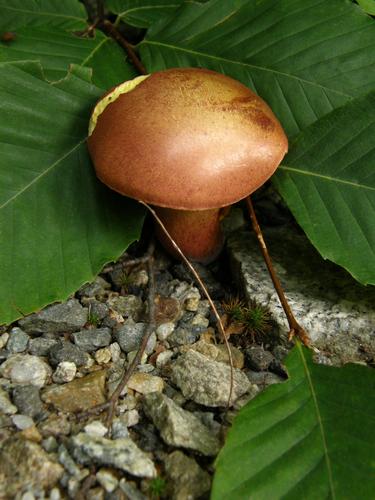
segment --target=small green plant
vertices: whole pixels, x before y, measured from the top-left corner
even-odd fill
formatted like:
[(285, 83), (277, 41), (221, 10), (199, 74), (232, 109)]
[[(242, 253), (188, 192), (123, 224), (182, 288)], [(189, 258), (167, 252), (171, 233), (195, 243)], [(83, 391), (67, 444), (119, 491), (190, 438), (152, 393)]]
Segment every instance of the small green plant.
[(237, 297), (231, 297), (222, 304), (225, 313), (228, 317), (229, 323), (236, 323), (240, 329), (242, 334), (250, 335), (253, 342), (257, 340), (261, 341), (264, 340), (264, 335), (270, 331), (271, 327), (270, 315), (266, 308), (258, 304), (254, 301), (250, 302), (249, 306), (246, 305), (244, 300), (240, 299), (237, 295)]
[(121, 274), (119, 279), (119, 283), (121, 290), (121, 294), (125, 294), (129, 291), (129, 287), (133, 284), (134, 280), (133, 276), (128, 272), (125, 269)]
[(88, 324), (95, 327), (98, 327), (100, 323), (100, 318), (96, 313), (92, 311), (90, 305), (89, 308), (87, 322)]
[(156, 500), (163, 496), (165, 493), (166, 488), (167, 484), (165, 479), (159, 476), (156, 477), (150, 481), (148, 490), (149, 490), (150, 495), (153, 500)]

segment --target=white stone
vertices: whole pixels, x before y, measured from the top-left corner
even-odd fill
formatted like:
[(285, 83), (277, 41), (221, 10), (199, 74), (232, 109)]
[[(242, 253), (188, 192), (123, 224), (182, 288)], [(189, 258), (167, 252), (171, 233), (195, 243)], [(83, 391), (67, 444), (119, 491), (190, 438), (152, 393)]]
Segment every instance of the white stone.
[(111, 472), (111, 471), (105, 469), (101, 469), (96, 473), (96, 477), (98, 481), (108, 494), (112, 492), (117, 488), (118, 484), (118, 480)]
[(85, 432), (89, 435), (95, 437), (103, 437), (107, 434), (108, 430), (106, 426), (100, 421), (96, 420), (91, 422), (84, 427)]
[(162, 324), (157, 327), (156, 332), (157, 337), (159, 341), (163, 341), (167, 339), (175, 329), (175, 324), (172, 322), (168, 322)]
[(167, 350), (162, 352), (157, 356), (156, 361), (156, 366), (157, 368), (161, 368), (163, 367), (170, 361), (174, 354), (173, 351), (169, 350)]
[(112, 357), (111, 351), (110, 349), (106, 347), (107, 348), (102, 348), (97, 350), (95, 353), (95, 359), (98, 364), (105, 364), (110, 362)]
[(75, 363), (67, 361), (64, 361), (59, 363), (54, 373), (53, 374), (52, 378), (55, 383), (66, 383), (71, 381), (75, 378), (77, 370)]
[(8, 332), (4, 332), (1, 336), (0, 334), (0, 349), (4, 348), (7, 343), (9, 338), (9, 334)]
[(117, 342), (113, 342), (115, 343), (110, 344), (109, 348), (111, 352), (111, 357), (113, 362), (116, 363), (120, 358), (121, 350), (120, 346)]
[(10, 357), (0, 366), (0, 373), (6, 378), (11, 379), (13, 383), (20, 384), (30, 384), (39, 387), (43, 387), (46, 383), (48, 378), (51, 374), (52, 370), (46, 362), (37, 356), (25, 354), (17, 354)]
[(19, 415), (15, 415), (11, 416), (13, 424), (18, 428), (16, 429), (23, 430), (31, 427), (35, 424), (32, 418), (26, 415), (22, 415), (18, 414)]

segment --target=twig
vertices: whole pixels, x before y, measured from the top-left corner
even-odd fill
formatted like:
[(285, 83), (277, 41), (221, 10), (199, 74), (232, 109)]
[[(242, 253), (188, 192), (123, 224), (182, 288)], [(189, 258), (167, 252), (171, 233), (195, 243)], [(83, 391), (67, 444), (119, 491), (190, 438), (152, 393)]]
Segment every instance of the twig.
[(299, 337), (302, 342), (307, 346), (310, 344), (310, 340), (306, 331), (299, 324), (295, 318), (288, 302), (286, 298), (280, 281), (276, 273), (272, 262), (256, 216), (250, 196), (247, 196), (246, 201), (253, 229), (255, 233), (259, 243), (264, 260), (276, 291), (288, 321), (290, 330), (289, 333), (289, 341), (295, 336)]
[(233, 360), (232, 355), (223, 324), (217, 310), (215, 305), (212, 300), (206, 287), (195, 269), (171, 236), (163, 223), (156, 213), (154, 209), (146, 203), (142, 201), (138, 201), (142, 204), (149, 210), (170, 242), (179, 255), (191, 272), (200, 286), (209, 303), (217, 321), (218, 328), (224, 340), (227, 349), (230, 366), (230, 388), (227, 406), (228, 408), (230, 406), (233, 390), (234, 375), (233, 368)]
[(101, 26), (103, 29), (105, 31), (124, 48), (130, 60), (139, 73), (143, 75), (147, 75), (147, 72), (134, 50), (132, 45), (125, 39), (115, 26), (114, 24), (107, 20), (104, 20)]

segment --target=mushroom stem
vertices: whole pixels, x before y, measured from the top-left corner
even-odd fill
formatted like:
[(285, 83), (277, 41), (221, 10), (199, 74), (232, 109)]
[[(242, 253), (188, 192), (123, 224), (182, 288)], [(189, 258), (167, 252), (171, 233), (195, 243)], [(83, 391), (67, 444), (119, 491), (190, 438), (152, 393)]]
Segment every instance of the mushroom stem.
[[(170, 209), (162, 207), (154, 207), (157, 214), (171, 235), (187, 258), (194, 261), (198, 261), (206, 264), (214, 260), (218, 255), (222, 249), (224, 242), (224, 238), (221, 230), (220, 223), (224, 209), (215, 209), (195, 211)], [(168, 239), (158, 225), (156, 227), (156, 233), (159, 240), (169, 253), (178, 258), (180, 257)]]

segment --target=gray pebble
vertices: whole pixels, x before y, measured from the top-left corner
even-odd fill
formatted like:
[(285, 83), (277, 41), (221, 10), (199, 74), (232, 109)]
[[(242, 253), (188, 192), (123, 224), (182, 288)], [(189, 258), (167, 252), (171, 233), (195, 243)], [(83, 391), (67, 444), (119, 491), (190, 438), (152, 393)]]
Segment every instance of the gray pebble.
[[(141, 343), (146, 327), (146, 323), (136, 323), (129, 319), (115, 332), (115, 337), (122, 350), (127, 353), (132, 351), (136, 351), (139, 347)], [(148, 354), (152, 353), (155, 347), (156, 343), (156, 336), (154, 332), (150, 337), (150, 338), (147, 344), (145, 352)]]
[(17, 412), (17, 408), (10, 400), (8, 393), (1, 387), (0, 388), (0, 412), (1, 412), (6, 415), (11, 415), (16, 413)]
[(75, 332), (72, 336), (75, 344), (83, 350), (89, 352), (94, 351), (101, 347), (107, 347), (111, 342), (111, 332), (109, 328), (94, 328), (92, 329), (88, 329)]
[(211, 482), (209, 474), (205, 471), (191, 458), (186, 456), (180, 451), (175, 451), (168, 455), (165, 461), (165, 470), (168, 481), (168, 492), (171, 498), (175, 500), (195, 499), (200, 497), (209, 491)]
[(28, 347), (28, 352), (33, 355), (40, 356), (47, 356), (50, 348), (57, 344), (58, 340), (50, 338), (42, 337), (38, 337), (36, 338), (30, 339)]
[(79, 297), (85, 297), (89, 298), (100, 297), (104, 296), (106, 294), (106, 290), (110, 289), (110, 284), (100, 276), (97, 276), (93, 282), (83, 285), (77, 293)]
[(43, 411), (43, 404), (40, 397), (40, 393), (38, 388), (33, 385), (18, 385), (13, 390), (12, 396), (14, 404), (17, 406), (19, 412), (30, 417), (34, 418), (42, 415)]
[[(220, 406), (227, 406), (230, 388), (231, 372), (230, 367), (226, 364), (214, 361), (195, 351), (190, 350), (181, 355), (172, 366), (171, 371), (171, 379), (173, 383), (179, 387), (185, 397), (203, 405), (215, 407)], [(249, 381), (245, 374), (239, 369), (233, 369), (233, 376), (232, 402), (244, 394), (250, 387)]]
[(259, 371), (264, 371), (268, 369), (270, 365), (274, 360), (274, 357), (271, 352), (265, 350), (260, 346), (255, 346), (249, 348), (245, 350), (245, 356), (249, 366), (254, 370)]
[(158, 392), (146, 394), (143, 401), (143, 407), (147, 416), (151, 419), (159, 431), (164, 441), (169, 445), (191, 449), (199, 452), (207, 456), (213, 456), (218, 452), (220, 445), (218, 440), (206, 426), (194, 415), (178, 406), (168, 397)]
[(81, 348), (70, 342), (65, 341), (61, 341), (52, 347), (49, 351), (48, 355), (50, 363), (55, 366), (64, 361), (69, 361), (73, 362), (77, 366), (81, 366), (86, 364), (87, 358), (87, 353), (83, 352)]
[(93, 437), (84, 433), (80, 433), (72, 437), (71, 442), (74, 457), (81, 463), (87, 464), (94, 463), (101, 465), (113, 466), (119, 469), (139, 477), (146, 477), (150, 478), (156, 476), (156, 471), (153, 463), (143, 451), (129, 438), (125, 438), (114, 440), (98, 437)]
[(20, 353), (26, 351), (29, 340), (29, 336), (19, 327), (15, 327), (10, 330), (9, 334), (9, 338), (6, 346), (8, 351), (12, 353)]
[(42, 440), (42, 446), (47, 453), (54, 453), (58, 448), (58, 444), (56, 439), (54, 436), (50, 436)]
[(177, 347), (189, 344), (195, 343), (198, 339), (200, 335), (201, 331), (200, 329), (195, 329), (192, 327), (177, 327), (171, 334), (168, 338), (168, 343), (173, 347)]
[(64, 333), (74, 332), (82, 328), (87, 321), (87, 316), (88, 310), (82, 307), (78, 300), (74, 299), (67, 300), (67, 302), (48, 306), (40, 312), (29, 315), (19, 321), (19, 324), (23, 330), (29, 333), (41, 333), (45, 332)]

